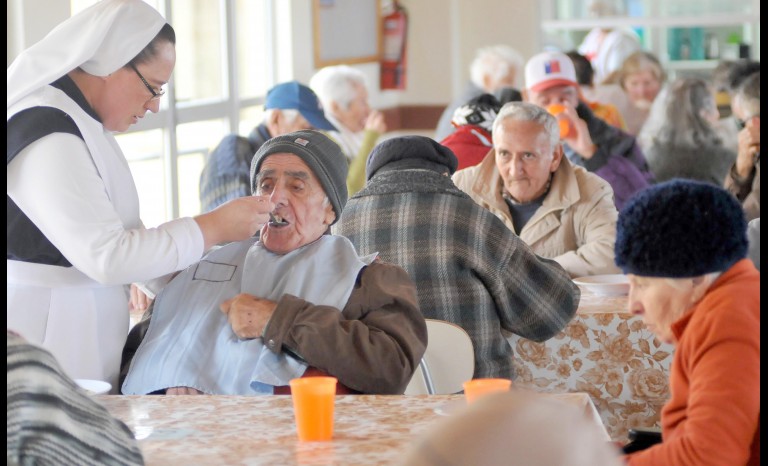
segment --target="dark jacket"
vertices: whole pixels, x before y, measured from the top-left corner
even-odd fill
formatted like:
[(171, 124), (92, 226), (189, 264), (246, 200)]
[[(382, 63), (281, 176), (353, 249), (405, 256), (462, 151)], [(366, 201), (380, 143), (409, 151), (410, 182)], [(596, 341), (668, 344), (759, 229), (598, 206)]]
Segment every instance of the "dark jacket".
[(250, 166), (254, 155), (264, 142), (271, 138), (268, 130), (265, 124), (261, 124), (252, 131), (247, 138), (234, 134), (226, 135), (219, 144), (208, 156), (201, 174), (199, 188), (202, 212), (210, 211), (227, 201), (240, 197), (251, 195), (250, 180)]
[(619, 210), (634, 193), (651, 185), (655, 181), (644, 156), (634, 137), (606, 123), (595, 116), (588, 106), (580, 102), (577, 108), (577, 115), (586, 122), (591, 137), (598, 150), (590, 159), (583, 158), (565, 143), (564, 151), (569, 160), (576, 165), (582, 166), (609, 182), (614, 192), (614, 197), (616, 205)]

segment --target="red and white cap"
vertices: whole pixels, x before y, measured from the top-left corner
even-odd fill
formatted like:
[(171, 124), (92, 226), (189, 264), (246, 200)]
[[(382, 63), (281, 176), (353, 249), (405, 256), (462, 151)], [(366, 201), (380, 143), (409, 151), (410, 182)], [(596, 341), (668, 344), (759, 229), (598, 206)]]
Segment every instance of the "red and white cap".
[(578, 86), (574, 65), (570, 58), (562, 52), (548, 51), (536, 55), (529, 59), (525, 67), (525, 78), (526, 88), (535, 92), (539, 92), (555, 86), (569, 85)]

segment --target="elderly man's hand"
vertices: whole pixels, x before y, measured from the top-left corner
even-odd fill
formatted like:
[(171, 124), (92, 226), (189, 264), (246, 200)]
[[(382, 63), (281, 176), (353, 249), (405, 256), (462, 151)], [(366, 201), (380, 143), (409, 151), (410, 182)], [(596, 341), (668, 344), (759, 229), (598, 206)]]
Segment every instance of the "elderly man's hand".
[(563, 112), (568, 118), (574, 130), (570, 132), (568, 136), (563, 139), (568, 145), (584, 159), (591, 159), (596, 152), (597, 148), (592, 139), (585, 121), (578, 116), (575, 108), (566, 105)]
[(262, 299), (252, 295), (243, 293), (223, 302), (220, 306), (221, 311), (228, 316), (228, 320), (234, 333), (241, 339), (250, 339), (262, 337), (261, 336), (278, 303), (268, 300)]

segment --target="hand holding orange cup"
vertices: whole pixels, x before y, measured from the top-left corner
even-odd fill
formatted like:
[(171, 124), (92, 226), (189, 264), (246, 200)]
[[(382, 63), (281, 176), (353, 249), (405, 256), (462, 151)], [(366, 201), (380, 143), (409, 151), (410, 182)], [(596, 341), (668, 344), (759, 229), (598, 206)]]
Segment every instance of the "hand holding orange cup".
[(468, 404), (470, 404), (485, 395), (498, 392), (509, 391), (511, 387), (511, 379), (493, 378), (480, 378), (470, 380), (463, 383), (465, 397)]
[(333, 377), (305, 377), (290, 380), (290, 384), (298, 436), (300, 441), (327, 441), (333, 438), (334, 409), (337, 379)]
[(570, 136), (573, 130), (571, 123), (569, 119), (565, 117), (557, 117), (560, 113), (564, 112), (566, 106), (559, 104), (552, 104), (547, 107), (547, 111), (551, 114), (557, 118), (559, 124), (560, 130), (560, 140)]

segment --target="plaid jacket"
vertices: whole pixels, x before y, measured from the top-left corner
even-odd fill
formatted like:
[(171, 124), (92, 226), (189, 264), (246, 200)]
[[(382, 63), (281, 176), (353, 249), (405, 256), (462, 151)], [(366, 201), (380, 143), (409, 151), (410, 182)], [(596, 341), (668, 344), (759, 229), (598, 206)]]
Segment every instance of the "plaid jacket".
[(425, 317), (450, 321), (464, 328), (472, 338), (475, 352), (475, 377), (496, 377), (513, 378), (512, 350), (505, 336), (510, 332), (535, 341), (547, 340), (564, 328), (576, 312), (580, 294), (566, 272), (554, 261), (538, 257), (494, 215), (477, 205), (448, 178), (435, 172), (418, 170), (381, 171), (368, 182), (365, 188), (349, 200), (339, 221), (334, 227), (334, 233), (348, 237), (361, 254), (379, 252), (382, 259), (402, 266), (415, 282), (420, 306)]

